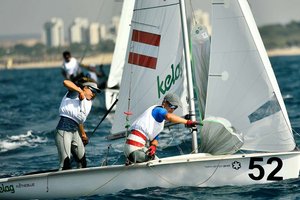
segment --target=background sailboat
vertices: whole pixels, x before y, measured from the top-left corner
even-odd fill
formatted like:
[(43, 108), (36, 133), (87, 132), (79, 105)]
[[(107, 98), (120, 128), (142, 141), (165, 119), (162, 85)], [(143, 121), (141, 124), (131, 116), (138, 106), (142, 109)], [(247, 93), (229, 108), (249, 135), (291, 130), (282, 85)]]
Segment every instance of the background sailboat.
[[(124, 0), (121, 14), (120, 18), (120, 22), (118, 30), (118, 34), (117, 37), (111, 65), (106, 87), (105, 92), (105, 106), (107, 110), (109, 109), (117, 98), (119, 93), (119, 89), (121, 81), (122, 75), (123, 70), (125, 62), (128, 40), (130, 32), (130, 25), (132, 17), (135, 0)], [(115, 107), (112, 109), (115, 110)]]

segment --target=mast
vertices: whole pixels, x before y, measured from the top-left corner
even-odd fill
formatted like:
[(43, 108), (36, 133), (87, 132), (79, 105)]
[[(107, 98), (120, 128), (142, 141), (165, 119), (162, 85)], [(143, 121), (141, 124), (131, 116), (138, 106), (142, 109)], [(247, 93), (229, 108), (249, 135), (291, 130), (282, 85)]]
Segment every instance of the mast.
[[(196, 120), (195, 111), (195, 99), (193, 90), (193, 86), (192, 75), (190, 53), (189, 44), (188, 31), (187, 27), (185, 1), (183, 0), (179, 0), (180, 4), (180, 11), (182, 28), (183, 38), (184, 50), (186, 67), (187, 77), (188, 96), (189, 112), (190, 117), (191, 115), (191, 120), (195, 121)], [(197, 131), (197, 130), (198, 129), (194, 128), (192, 130), (192, 145), (193, 153), (198, 153)]]

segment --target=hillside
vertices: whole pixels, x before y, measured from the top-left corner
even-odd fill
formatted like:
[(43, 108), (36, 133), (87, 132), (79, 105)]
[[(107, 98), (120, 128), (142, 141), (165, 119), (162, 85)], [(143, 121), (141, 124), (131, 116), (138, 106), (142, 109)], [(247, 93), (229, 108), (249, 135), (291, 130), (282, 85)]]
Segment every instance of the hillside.
[(268, 50), (275, 49), (282, 49), (294, 47), (300, 47), (300, 22), (293, 21), (285, 25), (280, 24), (270, 25), (259, 27), (259, 30), (265, 45), (265, 46)]

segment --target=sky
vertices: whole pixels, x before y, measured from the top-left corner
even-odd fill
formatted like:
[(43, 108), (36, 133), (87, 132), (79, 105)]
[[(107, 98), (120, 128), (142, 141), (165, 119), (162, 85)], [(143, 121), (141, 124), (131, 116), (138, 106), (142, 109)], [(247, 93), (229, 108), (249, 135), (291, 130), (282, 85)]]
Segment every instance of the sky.
[[(43, 28), (43, 24), (48, 21), (53, 17), (61, 17), (64, 21), (65, 27), (68, 27), (72, 22), (75, 17), (83, 17), (88, 18), (90, 22), (99, 22), (103, 24), (107, 24), (110, 22), (111, 16), (120, 15), (122, 4), (122, 0), (0, 0), (0, 36), (7, 35), (32, 34), (41, 34)], [(300, 21), (300, 14), (299, 10), (300, 6), (300, 0), (247, 0), (250, 4), (254, 17), (258, 26), (279, 23), (284, 24), (289, 22), (292, 20)], [(200, 8), (210, 13), (210, 0), (187, 0), (189, 3), (190, 1), (195, 8)]]

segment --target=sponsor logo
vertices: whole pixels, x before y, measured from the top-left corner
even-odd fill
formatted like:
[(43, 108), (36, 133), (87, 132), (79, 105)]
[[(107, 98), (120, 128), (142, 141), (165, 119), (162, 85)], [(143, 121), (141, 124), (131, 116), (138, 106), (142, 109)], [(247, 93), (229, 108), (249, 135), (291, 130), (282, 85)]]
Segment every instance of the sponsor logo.
[(157, 76), (157, 80), (158, 98), (159, 98), (163, 95), (168, 91), (169, 91), (172, 85), (174, 85), (177, 80), (181, 77), (182, 77), (182, 68), (180, 64), (179, 62), (175, 68), (174, 67), (173, 63), (171, 66), (171, 74), (168, 74), (165, 78), (165, 79), (161, 81), (159, 76)]
[(0, 187), (0, 193), (7, 193), (5, 192), (15, 193), (15, 190), (13, 185), (7, 185), (1, 184)]

